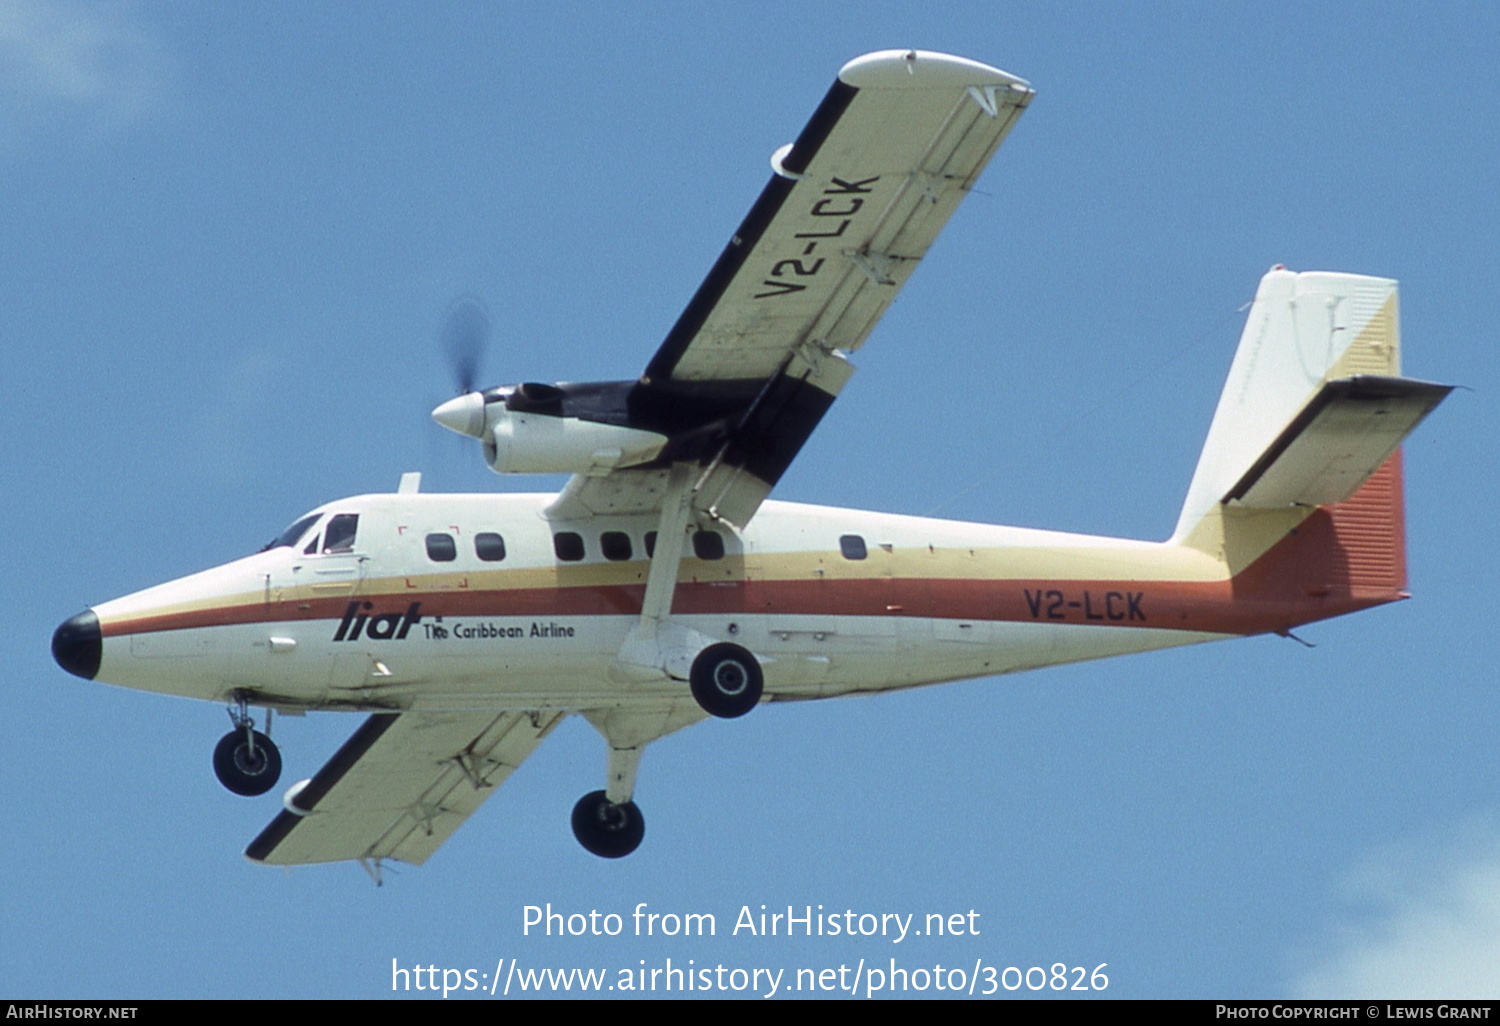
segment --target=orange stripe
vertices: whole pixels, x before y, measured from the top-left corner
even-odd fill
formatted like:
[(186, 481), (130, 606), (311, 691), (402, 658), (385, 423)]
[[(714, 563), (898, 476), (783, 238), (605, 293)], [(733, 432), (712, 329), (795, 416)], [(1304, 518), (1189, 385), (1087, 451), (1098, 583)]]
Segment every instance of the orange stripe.
[[(815, 618), (822, 616), (907, 617), (1156, 628), (1245, 635), (1277, 631), (1404, 598), (1405, 562), (1400, 451), (1396, 452), (1348, 501), (1318, 509), (1231, 580), (1212, 581), (890, 578), (698, 581), (678, 584), (672, 608), (675, 614), (764, 615)], [(554, 617), (639, 616), (643, 600), (644, 583), (476, 590), (446, 590), (256, 602), (104, 622), (103, 636), (242, 624), (342, 620), (350, 601), (371, 602), (373, 615), (403, 612), (415, 601), (424, 620), (434, 617)]]
[[(1141, 582), (1125, 580), (1009, 581), (936, 579), (764, 581), (679, 584), (672, 610), (677, 614), (911, 617), (1160, 628), (1235, 634), (1261, 633), (1351, 612), (1401, 596), (1325, 586), (1316, 576), (1296, 581), (1285, 572), (1279, 546), (1232, 582)], [(411, 602), (420, 602), (423, 621), (436, 617), (558, 617), (639, 615), (645, 588), (636, 586), (419, 593), (371, 598), (373, 615), (404, 612)], [(341, 620), (351, 599), (345, 597), (297, 603), (255, 604), (205, 609), (103, 624), (104, 636), (238, 624)], [(1275, 574), (1258, 572), (1267, 559), (1279, 564)]]

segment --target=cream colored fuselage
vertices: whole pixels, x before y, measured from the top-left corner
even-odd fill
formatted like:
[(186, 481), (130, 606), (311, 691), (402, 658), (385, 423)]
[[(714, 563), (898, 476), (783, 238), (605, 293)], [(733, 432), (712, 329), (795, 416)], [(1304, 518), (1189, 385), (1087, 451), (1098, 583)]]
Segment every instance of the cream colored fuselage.
[[(639, 621), (647, 573), (646, 536), (656, 528), (656, 517), (590, 518), (576, 523), (546, 519), (550, 495), (366, 495), (326, 505), (320, 525), (336, 514), (358, 514), (358, 535), (350, 552), (324, 552), (285, 545), (94, 607), (104, 636), (99, 681), (216, 701), (247, 693), (253, 702), (281, 709), (511, 708), (584, 710), (686, 695), (687, 684), (666, 671), (654, 675), (621, 669), (620, 650)], [(724, 556), (701, 559), (687, 540), (669, 619), (692, 636), (741, 644), (762, 662), (767, 699), (801, 699), (914, 686), (1191, 643), (1247, 632), (1179, 614), (1185, 589), (1219, 589), (1228, 575), (1223, 563), (1187, 547), (770, 502), (743, 533), (718, 525)], [(482, 560), (473, 545), (476, 534), (501, 535), (505, 558)], [(568, 531), (580, 536), (583, 559), (561, 560), (554, 537)], [(452, 561), (433, 561), (427, 539), (442, 534), (454, 541)], [(612, 556), (628, 538), (629, 558), (605, 558), (600, 539), (614, 533)]]

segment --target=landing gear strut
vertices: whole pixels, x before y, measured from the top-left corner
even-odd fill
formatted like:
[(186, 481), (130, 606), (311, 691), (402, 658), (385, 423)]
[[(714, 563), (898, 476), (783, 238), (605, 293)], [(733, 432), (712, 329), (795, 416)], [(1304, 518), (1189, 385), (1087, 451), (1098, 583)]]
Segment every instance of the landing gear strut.
[(581, 845), (591, 853), (604, 858), (618, 858), (628, 855), (638, 847), (644, 835), (644, 819), (639, 809), (633, 801), (617, 804), (609, 801), (604, 790), (585, 794), (574, 807), (571, 823), (575, 836)]
[[(248, 710), (248, 696), (241, 692), (236, 692), (233, 706), (227, 711), (235, 727), (216, 744), (213, 756), (213, 766), (220, 783), (231, 792), (244, 796), (258, 796), (270, 790), (276, 784), (281, 772), (281, 758), (278, 749), (268, 736), (254, 729), (253, 719)], [(268, 731), (270, 715), (268, 710), (267, 723)]]

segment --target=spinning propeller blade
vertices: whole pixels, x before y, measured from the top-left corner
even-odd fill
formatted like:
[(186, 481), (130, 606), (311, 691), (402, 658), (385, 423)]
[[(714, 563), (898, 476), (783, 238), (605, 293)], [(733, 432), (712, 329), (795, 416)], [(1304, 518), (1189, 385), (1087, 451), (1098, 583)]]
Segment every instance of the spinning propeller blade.
[(466, 294), (458, 297), (450, 304), (440, 332), (440, 343), (451, 367), (457, 391), (461, 394), (473, 392), (492, 329), (492, 322), (488, 310), (476, 296)]

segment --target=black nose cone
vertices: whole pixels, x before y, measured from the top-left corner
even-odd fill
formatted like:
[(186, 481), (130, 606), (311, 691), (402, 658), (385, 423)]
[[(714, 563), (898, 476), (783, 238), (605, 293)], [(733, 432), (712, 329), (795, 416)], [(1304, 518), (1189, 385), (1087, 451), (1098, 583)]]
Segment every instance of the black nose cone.
[(61, 624), (54, 633), (52, 641), (52, 652), (57, 663), (65, 670), (79, 677), (91, 680), (95, 678), (100, 666), (102, 651), (102, 637), (98, 618), (92, 610), (86, 610)]

